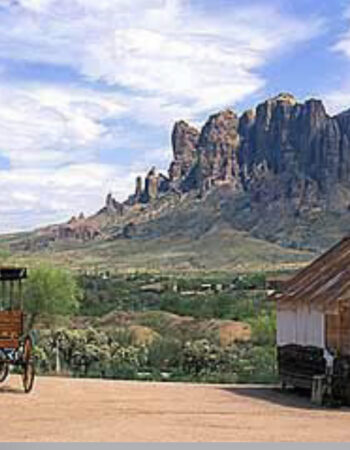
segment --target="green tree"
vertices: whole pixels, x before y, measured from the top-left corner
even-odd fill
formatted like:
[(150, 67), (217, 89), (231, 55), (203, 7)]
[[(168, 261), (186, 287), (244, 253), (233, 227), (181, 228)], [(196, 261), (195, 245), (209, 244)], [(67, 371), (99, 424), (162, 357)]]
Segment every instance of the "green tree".
[(52, 322), (59, 316), (66, 316), (72, 314), (78, 309), (79, 299), (81, 295), (74, 276), (69, 272), (61, 268), (56, 268), (46, 265), (42, 265), (37, 268), (30, 270), (28, 279), (25, 284), (24, 295), (24, 301), (25, 309), (29, 316), (28, 327), (31, 330), (39, 317), (48, 317)]

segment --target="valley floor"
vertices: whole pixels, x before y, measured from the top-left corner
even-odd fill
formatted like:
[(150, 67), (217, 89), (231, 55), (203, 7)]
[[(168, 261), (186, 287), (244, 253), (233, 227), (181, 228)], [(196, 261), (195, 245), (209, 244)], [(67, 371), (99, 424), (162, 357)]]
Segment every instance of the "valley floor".
[(127, 441), (150, 442), (179, 441), (183, 442), (218, 441), (350, 441), (349, 421), (350, 413), (348, 409), (331, 410), (314, 408), (309, 404), (308, 399), (291, 393), (283, 394), (276, 389), (256, 386), (236, 386), (125, 382), (55, 378), (38, 378), (35, 389), (31, 395), (21, 394), (19, 377), (14, 377), (0, 389), (0, 441)]

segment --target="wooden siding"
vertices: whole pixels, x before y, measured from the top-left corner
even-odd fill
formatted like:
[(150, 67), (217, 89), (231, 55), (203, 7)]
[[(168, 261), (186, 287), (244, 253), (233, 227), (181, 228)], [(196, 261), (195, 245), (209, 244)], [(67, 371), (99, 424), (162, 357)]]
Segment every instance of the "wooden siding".
[(300, 302), (290, 309), (289, 310), (283, 307), (281, 308), (280, 302), (277, 303), (277, 345), (282, 346), (291, 344), (295, 344), (303, 346), (312, 346), (320, 348), (325, 348), (325, 336), (324, 313), (315, 309), (311, 309), (307, 304)]
[(4, 348), (5, 343), (9, 341), (13, 341), (13, 340), (17, 342), (19, 338), (23, 332), (23, 313), (20, 311), (0, 311), (0, 348)]
[(326, 344), (327, 348), (336, 354), (340, 354), (344, 356), (350, 356), (350, 306), (343, 303), (339, 303), (339, 308), (337, 313), (329, 314), (326, 315)]

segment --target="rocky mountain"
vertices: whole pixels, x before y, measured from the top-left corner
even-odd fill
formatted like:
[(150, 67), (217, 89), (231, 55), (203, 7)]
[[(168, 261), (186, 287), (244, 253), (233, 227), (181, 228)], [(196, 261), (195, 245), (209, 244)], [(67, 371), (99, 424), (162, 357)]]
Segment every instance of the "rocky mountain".
[[(153, 166), (144, 179), (139, 176), (136, 180), (134, 193), (122, 204), (108, 194), (105, 205), (96, 215), (46, 230), (46, 234), (55, 239), (65, 236), (82, 240), (128, 238), (137, 236), (150, 237), (173, 230), (184, 205), (196, 205), (211, 214), (209, 227), (219, 220), (237, 229), (248, 231), (255, 236), (287, 245), (321, 246), (347, 232), (350, 219), (350, 110), (332, 117), (328, 115), (322, 102), (316, 98), (300, 103), (291, 94), (283, 93), (239, 115), (229, 109), (210, 116), (200, 131), (183, 121), (175, 123), (171, 137), (173, 157), (167, 174), (160, 174)], [(182, 219), (177, 228), (187, 233), (189, 226), (200, 229), (202, 220), (199, 215), (198, 224), (190, 223), (190, 213), (187, 221)]]
[(329, 116), (320, 100), (311, 99), (301, 104), (290, 94), (281, 94), (276, 97), (268, 100), (261, 104), (254, 110), (246, 111), (240, 118), (230, 109), (211, 116), (200, 131), (182, 121), (175, 124), (172, 135), (173, 154), (174, 158), (170, 165), (168, 177), (157, 175), (154, 167), (146, 177), (144, 190), (142, 193), (142, 181), (138, 178), (135, 195), (128, 201), (131, 205), (139, 201), (146, 203), (169, 191), (175, 191), (183, 194), (191, 190), (197, 190), (202, 196), (214, 187), (228, 184), (235, 193), (245, 192), (249, 194), (252, 207), (271, 204), (277, 201), (280, 205), (284, 204), (296, 214), (315, 208), (326, 210), (345, 210), (350, 204), (350, 197), (345, 194), (350, 185), (350, 111), (346, 112), (334, 117)]

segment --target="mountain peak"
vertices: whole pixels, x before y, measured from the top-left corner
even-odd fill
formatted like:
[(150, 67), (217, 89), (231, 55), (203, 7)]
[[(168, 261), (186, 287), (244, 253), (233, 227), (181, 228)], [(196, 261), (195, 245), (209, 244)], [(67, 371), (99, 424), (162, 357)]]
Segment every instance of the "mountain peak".
[(298, 103), (295, 97), (291, 93), (283, 92), (281, 93), (280, 93), (276, 96), (271, 98), (270, 101), (273, 102), (281, 102), (286, 103), (292, 106), (296, 105)]
[(222, 212), (229, 221), (246, 230), (257, 229), (264, 221), (275, 220), (270, 227), (279, 226), (282, 220), (287, 223), (301, 217), (306, 223), (313, 214), (335, 212), (346, 215), (350, 210), (350, 115), (346, 113), (333, 117), (328, 116), (321, 100), (310, 99), (300, 104), (292, 94), (283, 92), (239, 116), (229, 108), (210, 116), (200, 131), (181, 119), (175, 123), (171, 137), (173, 156), (168, 176), (161, 173), (154, 167), (147, 172), (146, 177), (137, 177), (135, 192), (123, 203), (119, 203), (110, 194), (106, 200), (106, 205), (94, 218), (92, 225), (99, 224), (102, 233), (85, 233), (86, 226), (90, 224), (91, 218), (79, 221), (80, 228), (76, 225), (74, 231), (77, 236), (92, 236), (96, 239), (106, 235), (105, 229), (109, 227), (120, 231), (121, 237), (125, 234), (121, 230), (132, 222), (137, 227), (140, 223), (154, 220), (160, 216), (171, 212), (176, 204), (181, 204), (185, 200), (202, 202), (217, 191), (225, 192), (226, 197), (241, 199), (242, 210), (231, 207)]

